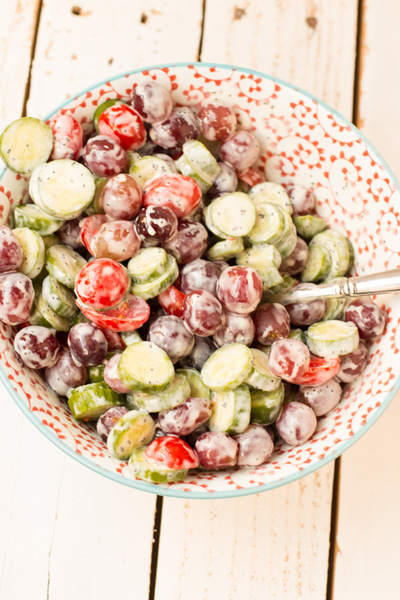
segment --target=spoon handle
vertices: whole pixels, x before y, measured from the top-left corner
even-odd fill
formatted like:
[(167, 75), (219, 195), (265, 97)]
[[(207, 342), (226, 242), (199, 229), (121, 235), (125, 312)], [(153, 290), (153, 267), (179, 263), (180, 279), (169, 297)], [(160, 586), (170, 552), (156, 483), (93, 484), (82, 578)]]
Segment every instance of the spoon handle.
[(306, 286), (299, 286), (287, 293), (279, 297), (278, 302), (285, 305), (297, 302), (307, 302), (317, 299), (326, 299), (342, 297), (352, 297), (379, 294), (392, 293), (400, 291), (400, 269), (393, 270), (357, 277), (335, 279), (330, 282), (318, 285), (310, 284)]

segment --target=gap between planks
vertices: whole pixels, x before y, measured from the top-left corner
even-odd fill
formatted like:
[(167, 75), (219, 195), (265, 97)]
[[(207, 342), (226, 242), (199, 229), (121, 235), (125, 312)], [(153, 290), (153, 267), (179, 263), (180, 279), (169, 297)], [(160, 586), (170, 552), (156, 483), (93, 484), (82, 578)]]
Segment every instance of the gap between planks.
[(31, 49), (29, 69), (28, 74), (22, 108), (22, 117), (27, 116), (27, 106), (30, 94), (31, 81), (33, 60), (35, 55), (37, 43), (39, 27), (40, 23), (43, 4), (43, 0), (39, 0), (37, 6), (35, 17), (35, 25), (34, 29)]
[[(328, 563), (327, 583), (326, 600), (334, 600), (334, 591), (336, 568), (336, 560), (339, 549), (337, 541), (339, 512), (340, 492), (341, 457), (338, 457), (335, 461), (332, 492), (330, 545)], [(357, 14), (355, 58), (354, 67), (353, 102), (352, 117), (352, 121), (357, 127), (361, 126), (359, 115), (359, 100), (360, 83), (362, 75), (362, 61), (363, 55), (362, 50), (363, 46), (364, 24), (363, 20), (365, 7), (365, 0), (358, 0)]]

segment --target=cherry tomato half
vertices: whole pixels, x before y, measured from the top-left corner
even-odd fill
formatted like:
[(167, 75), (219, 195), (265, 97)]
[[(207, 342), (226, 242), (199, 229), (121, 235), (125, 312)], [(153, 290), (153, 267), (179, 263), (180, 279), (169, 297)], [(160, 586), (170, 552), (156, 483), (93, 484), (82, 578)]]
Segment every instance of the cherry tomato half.
[(173, 316), (182, 317), (183, 313), (183, 305), (186, 295), (179, 290), (175, 286), (170, 286), (168, 289), (158, 295), (158, 300), (161, 306), (164, 310), (168, 314)]
[(126, 104), (117, 103), (103, 110), (98, 119), (98, 129), (100, 134), (104, 135), (108, 135), (116, 138), (125, 150), (135, 150), (143, 146), (146, 140), (146, 130), (142, 119), (135, 111)]
[(202, 197), (202, 193), (198, 185), (192, 178), (176, 173), (166, 173), (158, 177), (154, 177), (144, 186), (143, 193), (143, 206), (146, 207), (151, 205), (158, 206), (169, 207), (179, 219), (192, 213), (199, 204)]
[(79, 224), (80, 228), (80, 237), (83, 244), (90, 254), (94, 256), (93, 240), (96, 235), (100, 230), (101, 226), (109, 220), (106, 214), (94, 214), (89, 216), (82, 219)]
[(338, 357), (332, 358), (323, 358), (311, 356), (310, 363), (308, 370), (295, 380), (293, 383), (300, 385), (311, 386), (323, 384), (332, 378), (336, 376), (340, 368), (340, 360)]
[(129, 291), (131, 281), (129, 275), (126, 270), (120, 263), (108, 258), (101, 258), (90, 262), (81, 269), (77, 276), (75, 286), (75, 292), (79, 299), (85, 306), (99, 310), (109, 309), (119, 304)]
[(126, 299), (116, 306), (107, 310), (100, 312), (83, 304), (78, 298), (75, 302), (81, 311), (91, 322), (100, 327), (114, 332), (122, 332), (135, 330), (142, 326), (148, 319), (150, 315), (150, 308), (145, 300), (136, 296), (129, 294)]
[(180, 438), (171, 436), (163, 436), (152, 441), (147, 447), (145, 451), (146, 457), (158, 465), (173, 469), (193, 469), (198, 467), (199, 463), (198, 457), (189, 444)]

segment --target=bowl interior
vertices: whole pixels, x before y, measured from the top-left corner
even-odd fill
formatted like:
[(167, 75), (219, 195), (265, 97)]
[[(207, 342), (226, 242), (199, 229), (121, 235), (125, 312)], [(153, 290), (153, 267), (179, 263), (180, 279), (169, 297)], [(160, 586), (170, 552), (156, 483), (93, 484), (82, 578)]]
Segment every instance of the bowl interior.
[[(269, 180), (279, 183), (295, 182), (313, 188), (318, 202), (318, 213), (334, 228), (347, 234), (352, 241), (355, 252), (355, 275), (400, 267), (399, 204), (398, 184), (384, 161), (358, 130), (331, 108), (308, 94), (272, 77), (256, 72), (224, 65), (195, 64), (191, 63), (150, 67), (123, 75), (89, 88), (57, 108), (47, 118), (59, 112), (69, 112), (81, 123), (86, 133), (92, 132), (92, 115), (97, 105), (110, 97), (127, 97), (139, 81), (156, 80), (171, 90), (174, 102), (196, 108), (205, 99), (221, 100), (235, 107), (240, 126), (254, 131), (261, 145), (260, 168)], [(380, 298), (388, 313), (388, 324), (385, 333), (371, 343), (368, 367), (361, 377), (347, 387), (337, 408), (320, 420), (314, 438), (299, 447), (278, 445), (268, 463), (260, 467), (190, 474), (184, 482), (166, 485), (153, 485), (135, 480), (128, 471), (126, 464), (112, 457), (92, 426), (78, 424), (71, 417), (67, 404), (48, 389), (38, 373), (22, 367), (15, 358), (12, 345), (13, 331), (0, 322), (0, 376), (14, 399), (35, 426), (66, 453), (97, 472), (129, 486), (158, 494), (182, 497), (226, 497), (243, 495), (276, 487), (308, 474), (339, 455), (363, 434), (382, 413), (400, 386), (396, 368), (400, 346), (400, 299), (392, 295)], [(29, 179), (6, 170), (0, 180), (0, 223), (7, 223), (13, 206), (27, 199)]]

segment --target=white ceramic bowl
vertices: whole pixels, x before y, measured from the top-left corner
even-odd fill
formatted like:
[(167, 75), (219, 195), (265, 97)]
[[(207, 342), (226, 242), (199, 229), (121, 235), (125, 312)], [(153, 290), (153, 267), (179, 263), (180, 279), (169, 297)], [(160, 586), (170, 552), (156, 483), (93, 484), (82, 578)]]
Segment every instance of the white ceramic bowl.
[[(275, 78), (250, 70), (224, 65), (186, 63), (156, 66), (134, 71), (94, 85), (56, 108), (47, 118), (59, 112), (69, 112), (80, 121), (86, 132), (91, 132), (91, 119), (97, 104), (111, 97), (127, 97), (138, 81), (156, 80), (171, 90), (174, 102), (197, 107), (205, 98), (222, 100), (235, 107), (241, 127), (254, 131), (261, 145), (260, 167), (270, 181), (287, 183), (293, 181), (313, 188), (318, 202), (318, 212), (334, 228), (346, 233), (352, 240), (355, 251), (355, 273), (360, 274), (400, 267), (399, 198), (398, 184), (389, 168), (364, 136), (351, 124), (334, 110), (309, 94)], [(400, 299), (394, 296), (382, 297), (389, 317), (385, 333), (371, 343), (369, 362), (363, 376), (347, 387), (337, 408), (320, 420), (314, 438), (299, 447), (278, 445), (269, 462), (261, 467), (235, 469), (219, 472), (190, 473), (185, 482), (166, 485), (155, 485), (136, 480), (129, 473), (126, 464), (112, 457), (93, 427), (74, 422), (67, 405), (48, 389), (38, 373), (20, 365), (13, 354), (13, 330), (0, 323), (0, 376), (14, 400), (33, 424), (50, 440), (70, 456), (102, 475), (134, 488), (163, 495), (191, 498), (216, 498), (240, 496), (270, 489), (291, 482), (325, 465), (353, 444), (380, 417), (400, 386), (397, 367), (400, 348)], [(0, 223), (6, 223), (12, 206), (23, 201), (28, 192), (28, 179), (6, 170), (0, 180)]]

